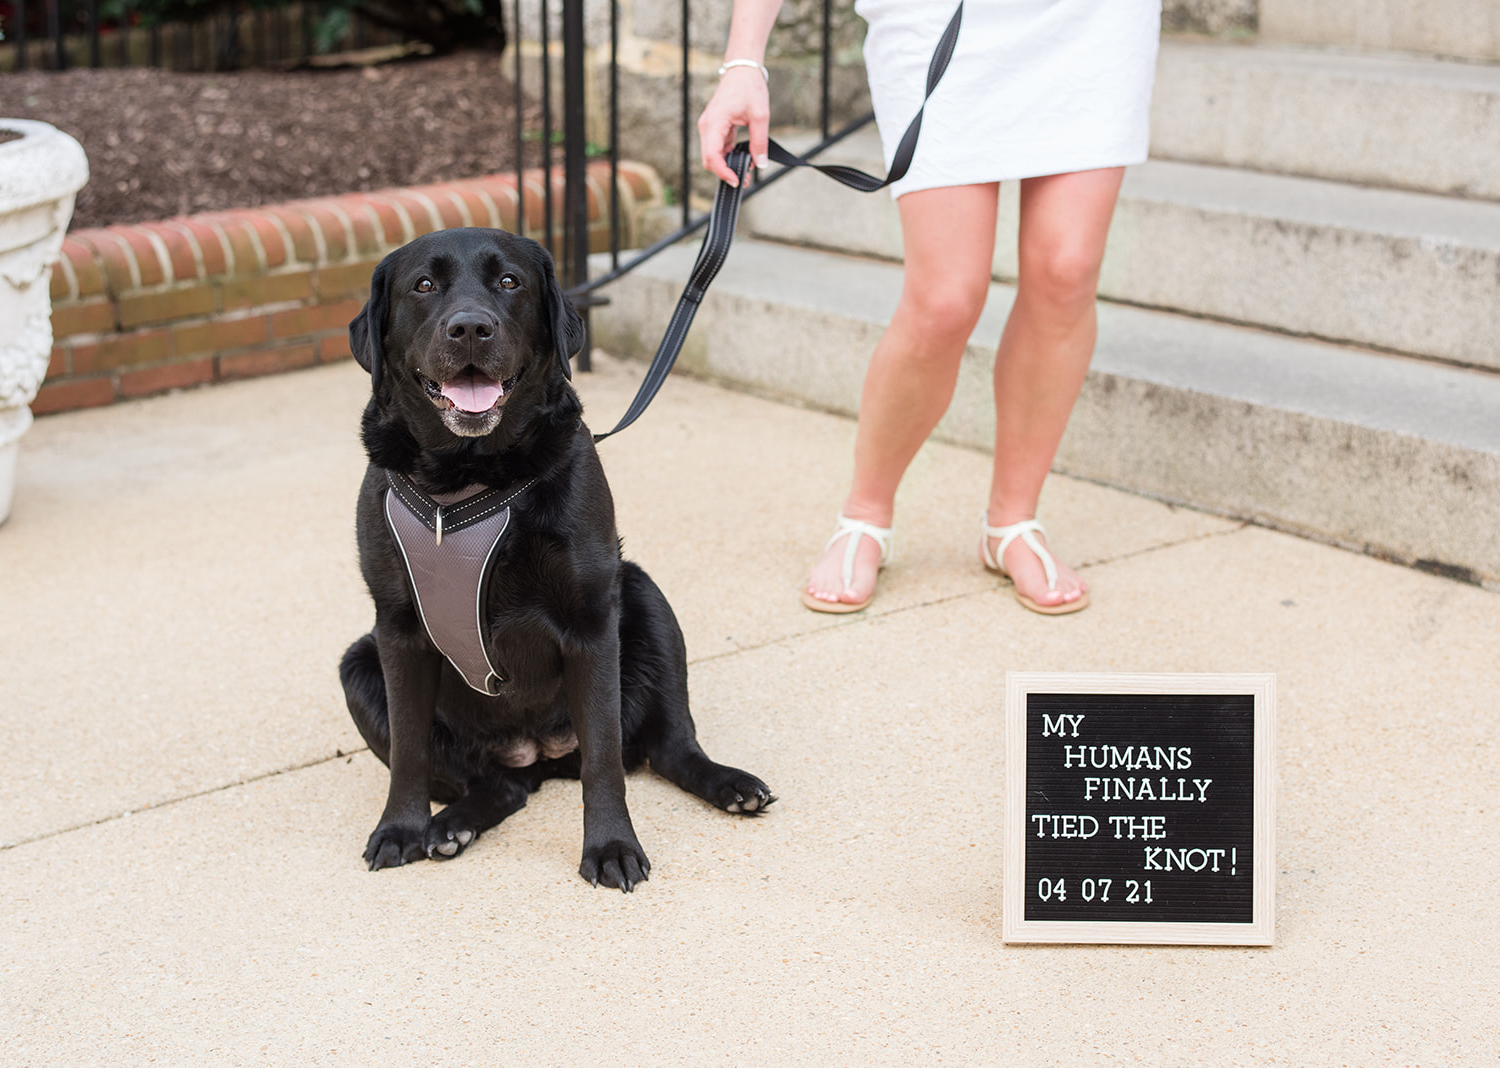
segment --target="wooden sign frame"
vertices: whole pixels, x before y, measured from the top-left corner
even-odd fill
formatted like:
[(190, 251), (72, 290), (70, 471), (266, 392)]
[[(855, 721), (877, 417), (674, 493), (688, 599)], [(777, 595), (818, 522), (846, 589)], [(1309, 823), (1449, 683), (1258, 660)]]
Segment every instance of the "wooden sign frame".
[[(1006, 673), (1006, 798), (1002, 933), (1004, 942), (1135, 944), (1271, 945), (1274, 940), (1275, 841), (1274, 787), (1275, 675), (1268, 674)], [(1094, 695), (1121, 705), (1165, 701), (1191, 715), (1195, 697), (1208, 706), (1237, 695), (1253, 700), (1251, 831), (1253, 858), (1248, 902), (1236, 907), (1241, 914), (1249, 908), (1248, 921), (1212, 922), (1142, 919), (1027, 919), (1028, 790), (1028, 705), (1031, 695), (1066, 695), (1043, 703), (1069, 700), (1084, 708)], [(1053, 837), (1086, 838), (1079, 826), (1098, 834), (1099, 821), (1069, 825), (1056, 820), (1082, 820), (1082, 816), (1032, 816), (1038, 836), (1050, 827)], [(1212, 843), (1182, 841), (1175, 852), (1178, 861), (1201, 866), (1207, 857), (1218, 868), (1224, 850), (1187, 849)], [(1070, 912), (1086, 911), (1079, 901), (1096, 901), (1105, 878), (1075, 881), (1074, 894), (1089, 890), (1089, 898), (1074, 897)], [(1197, 780), (1174, 775), (1163, 783), (1166, 790), (1192, 789), (1208, 769), (1200, 764)], [(1159, 817), (1149, 827), (1162, 839), (1171, 816)], [(1125, 879), (1118, 879), (1112, 912), (1118, 915)], [(1038, 878), (1037, 895), (1045, 889), (1052, 901), (1053, 881)], [(1087, 807), (1060, 799), (1059, 806), (1068, 811)], [(1160, 745), (1147, 731), (1140, 740)], [(1070, 760), (1086, 751), (1080, 748), (1066, 758)], [(1233, 891), (1243, 901), (1246, 888)], [(1171, 856), (1146, 853), (1154, 860)], [(1115, 824), (1129, 832), (1130, 822)], [(1133, 880), (1138, 901), (1140, 880)], [(1193, 799), (1165, 796), (1164, 801)]]

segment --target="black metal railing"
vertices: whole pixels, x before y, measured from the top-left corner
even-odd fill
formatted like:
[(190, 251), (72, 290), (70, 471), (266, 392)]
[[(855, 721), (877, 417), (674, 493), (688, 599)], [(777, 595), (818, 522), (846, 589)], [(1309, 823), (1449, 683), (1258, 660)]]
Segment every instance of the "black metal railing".
[[(679, 112), (676, 194), (682, 208), (679, 228), (629, 257), (622, 248), (625, 223), (619, 211), (620, 125), (620, 4), (609, 0), (607, 155), (609, 164), (608, 227), (609, 270), (594, 279), (589, 278), (590, 235), (586, 167), (589, 150), (586, 87), (588, 48), (583, 0), (510, 0), (504, 13), (518, 95), (531, 72), (540, 86), (539, 130), (527, 128), (526, 109), (517, 105), (514, 126), (519, 231), (527, 232), (527, 185), (522, 162), (527, 141), (538, 137), (542, 145), (542, 230), (531, 234), (554, 251), (562, 280), (587, 320), (589, 307), (607, 302), (596, 291), (707, 224), (707, 214), (693, 215), (691, 190), (697, 173), (692, 69), (693, 38), (689, 0), (681, 0)], [(164, 25), (147, 22), (132, 0), (0, 0), (0, 24), (7, 36), (0, 44), (0, 69), (64, 69), (71, 66), (161, 66), (197, 70), (242, 66), (291, 66), (317, 53), (315, 23), (326, 11), (314, 0), (277, 7), (253, 6), (233, 0), (211, 8), (196, 23)], [(874, 119), (866, 114), (835, 131), (831, 130), (831, 83), (833, 76), (833, 2), (823, 0), (818, 128), (823, 140), (803, 155), (813, 157)], [(344, 49), (403, 43), (397, 34), (356, 17), (332, 47)], [(536, 15), (537, 71), (530, 68), (522, 47), (524, 14)], [(555, 143), (561, 142), (562, 203), (554, 203)], [(752, 197), (786, 174), (784, 170), (760, 176), (744, 195)], [(562, 127), (554, 128), (554, 73), (561, 75)], [(553, 48), (553, 21), (561, 4), (561, 49)], [(717, 54), (722, 42), (703, 42), (699, 51)], [(580, 369), (589, 370), (588, 344), (579, 358)]]

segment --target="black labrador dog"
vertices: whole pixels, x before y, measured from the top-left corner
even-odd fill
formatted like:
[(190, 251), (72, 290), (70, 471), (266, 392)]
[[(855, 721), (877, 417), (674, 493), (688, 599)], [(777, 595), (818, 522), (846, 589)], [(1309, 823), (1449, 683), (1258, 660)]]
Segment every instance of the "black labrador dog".
[[(651, 869), (626, 810), (625, 772), (646, 760), (658, 774), (729, 813), (760, 814), (775, 798), (759, 777), (710, 761), (698, 743), (688, 705), (685, 647), (679, 626), (665, 596), (641, 568), (622, 559), (611, 494), (570, 380), (569, 358), (583, 343), (583, 323), (558, 285), (550, 255), (536, 242), (499, 230), (468, 228), (430, 233), (389, 254), (373, 273), (369, 302), (349, 326), (352, 351), (373, 382), (361, 429), (370, 462), (356, 506), (360, 567), (375, 604), (375, 630), (353, 642), (339, 669), (351, 715), (370, 748), (391, 769), (387, 804), (363, 854), (371, 870), (460, 854), (476, 837), (524, 806), (529, 793), (550, 777), (581, 778), (584, 804), (583, 878), (629, 892)], [(447, 806), (433, 815), (429, 799)]]

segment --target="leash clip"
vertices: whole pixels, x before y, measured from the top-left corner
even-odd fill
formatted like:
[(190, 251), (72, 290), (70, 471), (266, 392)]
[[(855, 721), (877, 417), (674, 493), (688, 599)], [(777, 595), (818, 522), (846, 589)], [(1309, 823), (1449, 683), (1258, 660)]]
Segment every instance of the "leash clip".
[(436, 508), (435, 517), (435, 527), (436, 545), (440, 546), (443, 538), (443, 506), (439, 503)]

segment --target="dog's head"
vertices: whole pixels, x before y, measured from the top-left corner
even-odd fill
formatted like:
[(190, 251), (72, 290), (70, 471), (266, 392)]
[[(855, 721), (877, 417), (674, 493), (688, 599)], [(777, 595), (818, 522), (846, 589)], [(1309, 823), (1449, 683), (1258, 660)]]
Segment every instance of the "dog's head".
[(468, 439), (488, 435), (501, 424), (505, 408), (517, 391), (541, 387), (550, 376), (570, 377), (569, 360), (585, 340), (583, 322), (558, 284), (550, 254), (538, 243), (498, 229), (465, 228), (429, 233), (390, 253), (374, 270), (369, 301), (350, 325), (350, 345), (357, 362), (370, 373), (376, 406), (397, 409), (412, 430), (441, 426), (450, 434)]

